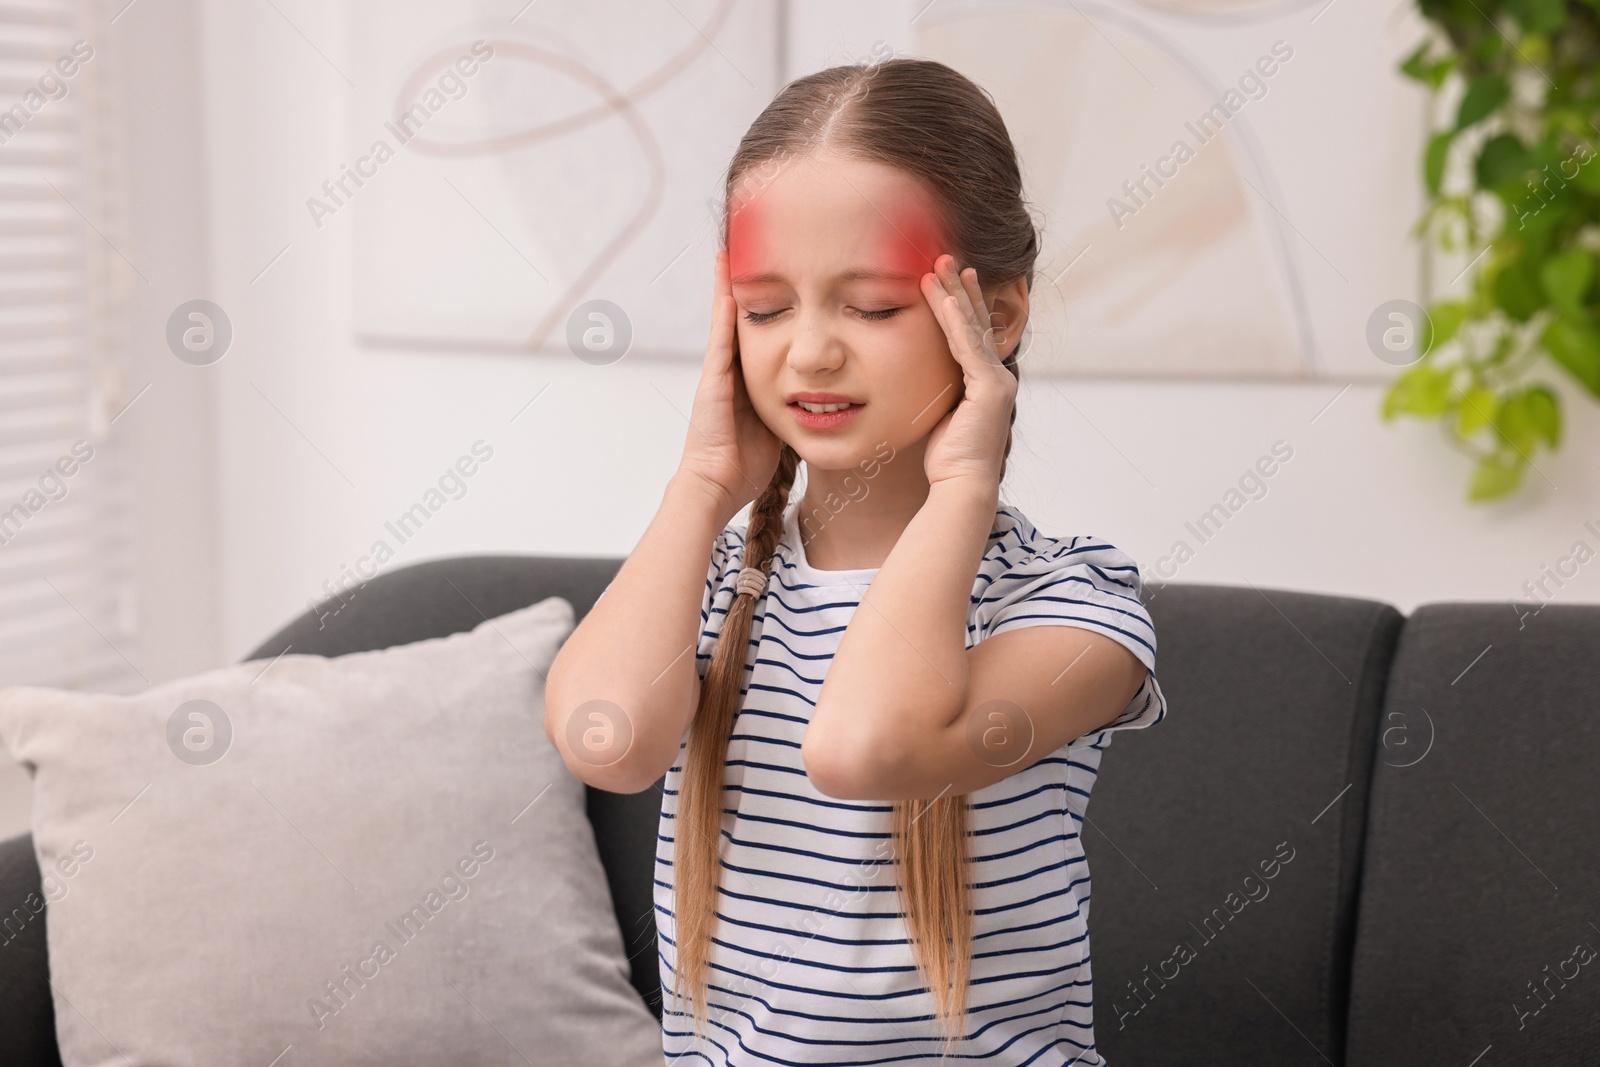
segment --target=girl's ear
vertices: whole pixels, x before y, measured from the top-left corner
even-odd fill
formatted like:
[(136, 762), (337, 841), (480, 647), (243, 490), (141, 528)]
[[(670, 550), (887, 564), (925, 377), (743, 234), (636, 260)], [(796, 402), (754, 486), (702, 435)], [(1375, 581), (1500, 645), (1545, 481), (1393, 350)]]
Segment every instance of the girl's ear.
[(1019, 343), (1029, 314), (1029, 291), (1025, 279), (1019, 277), (1011, 282), (984, 291), (984, 299), (990, 313), (991, 325), (995, 332), (996, 348), (1000, 353), (1002, 360)]

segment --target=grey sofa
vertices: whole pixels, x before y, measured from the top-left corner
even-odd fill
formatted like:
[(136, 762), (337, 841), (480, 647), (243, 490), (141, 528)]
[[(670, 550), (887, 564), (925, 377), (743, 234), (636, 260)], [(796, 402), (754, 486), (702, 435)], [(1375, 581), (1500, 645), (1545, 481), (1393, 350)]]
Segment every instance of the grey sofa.
[[(1158, 669), (1171, 711), (1159, 728), (1119, 734), (1107, 750), (1085, 827), (1095, 891), (1090, 919), (1099, 1048), (1114, 1067), (1217, 1064), (1487, 1067), (1491, 1064), (1598, 1065), (1600, 1061), (1600, 751), (1600, 607), (1550, 605), (1534, 616), (1497, 604), (1426, 605), (1407, 618), (1383, 603), (1284, 591), (1174, 584), (1147, 591), (1159, 638)], [(322, 627), (310, 612), (262, 644), (251, 659), (292, 651), (333, 656), (466, 630), (489, 617), (559, 594), (585, 613), (621, 560), (486, 556), (449, 559), (399, 569), (372, 581)], [(660, 1014), (651, 883), (660, 788), (628, 796), (589, 791), (588, 806), (640, 996)], [(44, 923), (24, 922), (0, 932), (0, 1065), (57, 1065)], [(0, 922), (40, 886), (30, 839), (0, 843)], [(158, 995), (129, 976), (129, 996)]]

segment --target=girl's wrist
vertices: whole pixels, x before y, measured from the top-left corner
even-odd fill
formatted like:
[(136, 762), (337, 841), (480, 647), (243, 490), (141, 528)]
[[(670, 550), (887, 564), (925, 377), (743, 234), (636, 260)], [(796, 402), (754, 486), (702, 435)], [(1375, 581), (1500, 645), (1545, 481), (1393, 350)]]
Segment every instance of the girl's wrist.
[(720, 533), (732, 520), (739, 510), (728, 498), (726, 492), (700, 476), (680, 469), (670, 479), (663, 498), (663, 508), (670, 504), (702, 514), (715, 526), (715, 533)]
[(939, 480), (930, 485), (929, 500), (938, 499), (942, 504), (950, 506), (966, 506), (984, 514), (990, 514), (998, 507), (999, 485), (996, 479), (974, 476), (958, 476)]

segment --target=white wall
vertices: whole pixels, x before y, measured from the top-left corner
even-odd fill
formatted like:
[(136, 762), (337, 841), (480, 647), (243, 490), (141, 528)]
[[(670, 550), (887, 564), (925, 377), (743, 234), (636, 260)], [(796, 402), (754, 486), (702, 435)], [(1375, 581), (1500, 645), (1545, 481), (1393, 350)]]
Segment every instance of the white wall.
[[(402, 552), (399, 562), (465, 551), (625, 555), (648, 521), (681, 447), (696, 376), (695, 365), (633, 362), (598, 369), (568, 358), (401, 353), (360, 348), (350, 338), (347, 218), (313, 229), (303, 203), (356, 147), (349, 123), (349, 87), (335, 69), (347, 43), (338, 5), (283, 1), (280, 6), (326, 60), (269, 5), (210, 2), (202, 8), (212, 295), (234, 318), (234, 348), (216, 368), (223, 658), (239, 657), (296, 613), (383, 534), (383, 522), (408, 507), (478, 438), (492, 444), (495, 456)], [(1008, 493), (1047, 533), (1098, 533), (1130, 551), (1150, 576), (1178, 538), (1196, 542), (1183, 525), (1217, 501), (1277, 439), (1293, 447), (1293, 458), (1269, 480), (1267, 497), (1248, 503), (1176, 578), (1381, 597), (1405, 610), (1430, 600), (1505, 600), (1582, 538), (1600, 544), (1581, 524), (1600, 520), (1600, 417), (1594, 405), (1568, 389), (1569, 438), (1524, 494), (1488, 508), (1464, 502), (1467, 465), (1429, 426), (1379, 422), (1375, 386), (1342, 387), (1338, 382), (1297, 385), (1033, 382), (1023, 390)], [(1600, 601), (1600, 563), (1585, 568), (1560, 598)], [(513, 424), (511, 417), (546, 385), (550, 388)], [(290, 249), (259, 279), (251, 281), (286, 244)]]

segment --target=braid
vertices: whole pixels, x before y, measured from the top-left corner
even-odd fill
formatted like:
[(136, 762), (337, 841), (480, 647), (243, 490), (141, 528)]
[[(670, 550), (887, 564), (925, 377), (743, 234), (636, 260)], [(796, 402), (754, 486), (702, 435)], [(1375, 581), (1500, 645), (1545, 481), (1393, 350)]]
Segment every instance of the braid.
[[(743, 697), (744, 675), (756, 598), (750, 591), (740, 591), (729, 606), (702, 688), (699, 704), (690, 731), (676, 819), (674, 877), (676, 890), (675, 929), (678, 952), (674, 989), (681, 998), (691, 990), (696, 1032), (704, 1033), (710, 945), (715, 926), (716, 889), (720, 879), (719, 850), (723, 795), (723, 771), (734, 720)], [(785, 443), (772, 480), (754, 502), (745, 538), (744, 565), (766, 575), (782, 532), (782, 520), (799, 462), (799, 455)]]
[(754, 568), (766, 574), (782, 532), (782, 519), (799, 464), (798, 452), (785, 443), (781, 448), (778, 464), (772, 479), (753, 504), (745, 540), (744, 568)]

